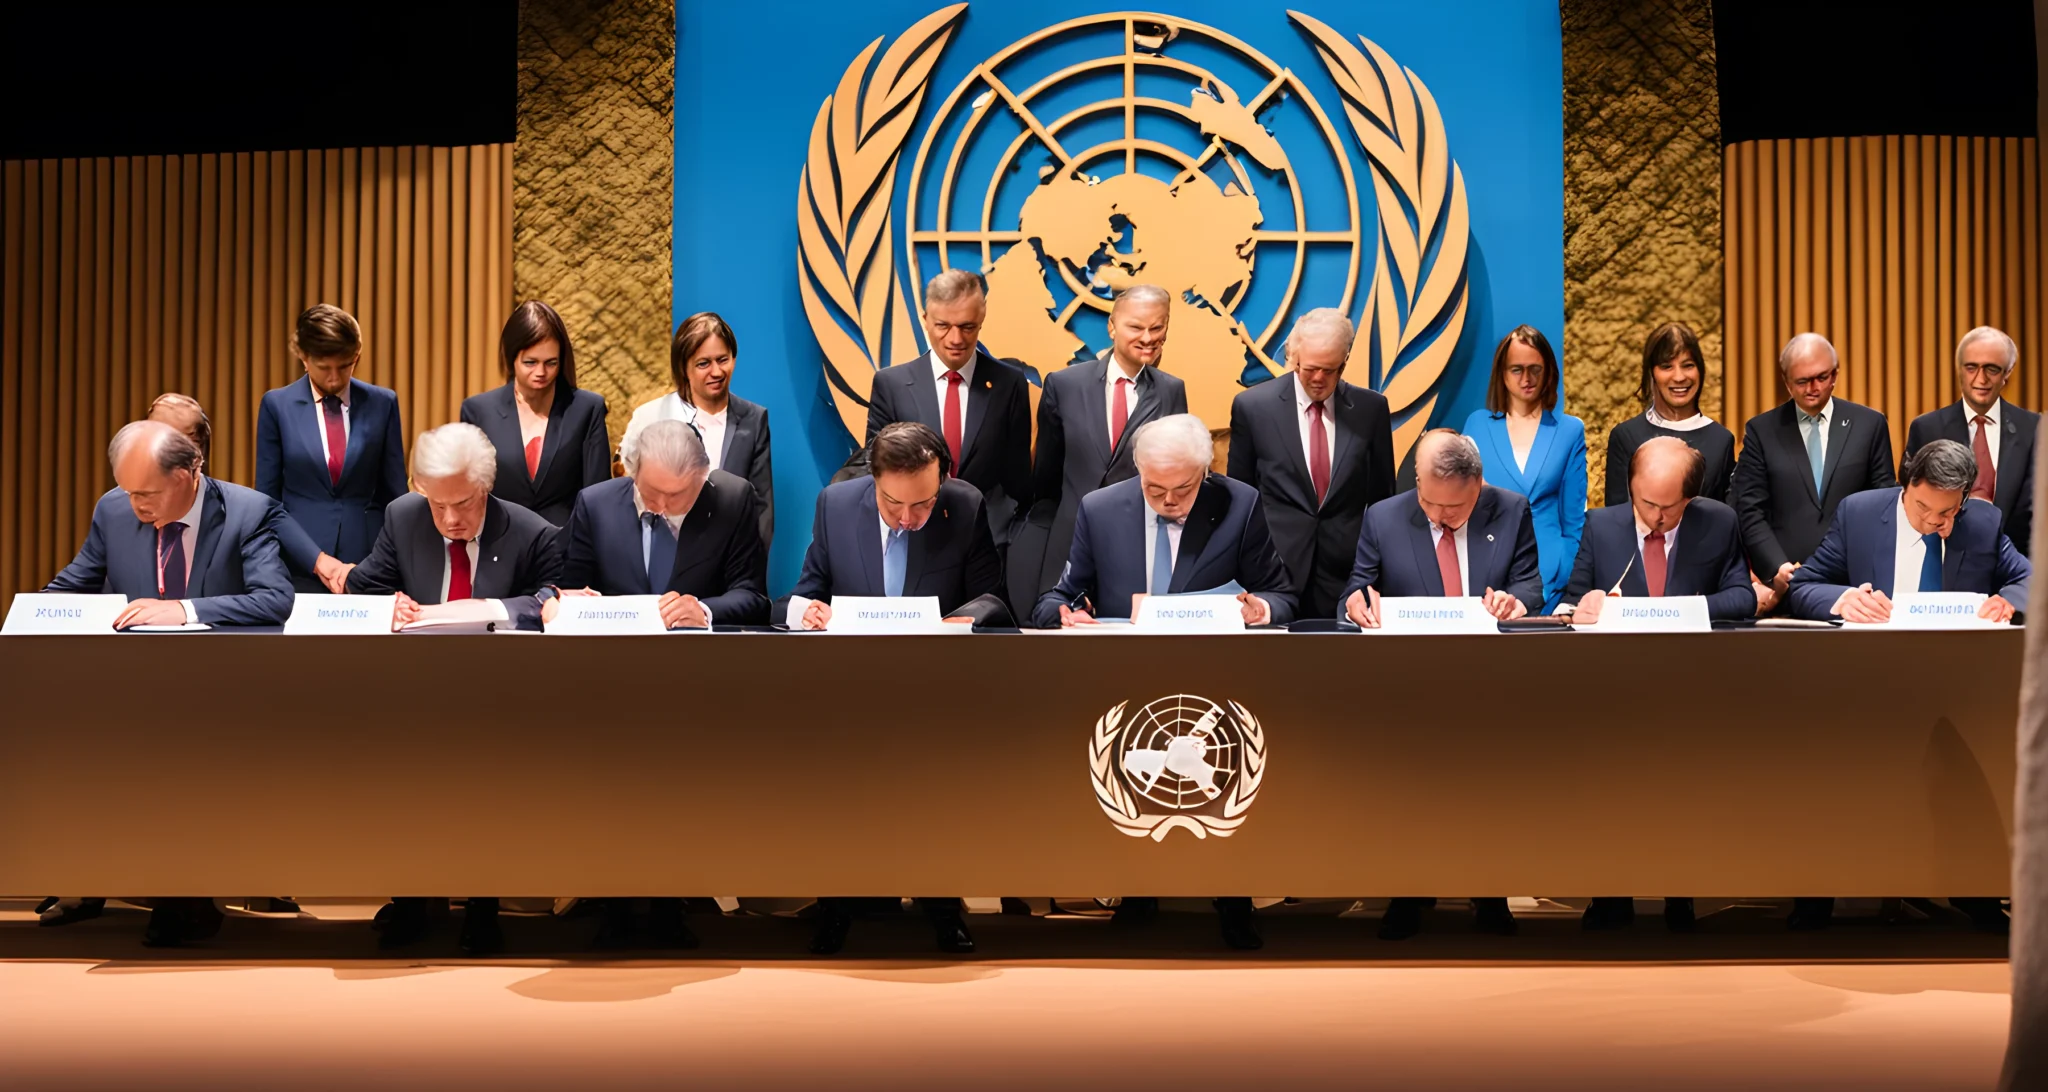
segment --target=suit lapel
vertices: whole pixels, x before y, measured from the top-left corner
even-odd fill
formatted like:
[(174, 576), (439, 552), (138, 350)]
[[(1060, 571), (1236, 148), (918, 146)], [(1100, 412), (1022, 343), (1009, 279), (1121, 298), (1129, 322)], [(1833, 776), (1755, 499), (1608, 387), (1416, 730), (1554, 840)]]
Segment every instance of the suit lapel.
[(370, 401), (366, 395), (367, 385), (357, 380), (350, 380), (350, 402), (346, 415), (348, 424), (342, 478), (344, 483), (360, 462), (361, 451), (366, 439)]
[(961, 463), (965, 462), (973, 448), (994, 393), (994, 381), (997, 369), (991, 358), (977, 350), (976, 373), (971, 383), (963, 384), (962, 396), (966, 401), (961, 448)]
[(700, 561), (710, 558), (710, 551), (705, 548), (705, 541), (712, 532), (712, 512), (716, 509), (715, 483), (708, 481), (679, 528), (677, 536), (677, 548), (671, 570), (661, 588), (653, 589), (656, 594), (664, 592), (673, 584), (675, 577)]
[(510, 576), (513, 560), (502, 552), (503, 539), (509, 528), (509, 516), (501, 502), (492, 497), (488, 503), (485, 525), (477, 541), (478, 551), (472, 579), (472, 598), (503, 598), (511, 588)]
[(925, 570), (926, 548), (928, 539), (946, 525), (947, 511), (942, 503), (937, 506), (925, 526), (914, 532), (906, 533), (907, 542), (904, 588), (905, 596), (920, 594), (920, 581)]
[(110, 542), (107, 583), (110, 588), (130, 587), (147, 589), (149, 594), (154, 594), (157, 576), (156, 564), (158, 535), (155, 527), (134, 518), (131, 509), (127, 513), (128, 534), (131, 538), (132, 548), (116, 552)]
[(1942, 437), (1970, 446), (1972, 441), (1969, 423), (1962, 401), (1957, 401), (1940, 409), (1938, 416), (1938, 431)]
[[(325, 427), (325, 410), (314, 396), (309, 377), (303, 376), (295, 388), (293, 403), (298, 421), (297, 431), (306, 447), (321, 484), (329, 489), (330, 495), (335, 493), (334, 483), (327, 471), (328, 464), (323, 438)], [(312, 431), (308, 431), (308, 410), (314, 419), (311, 425)], [(347, 463), (344, 456), (344, 470)]]
[[(547, 426), (543, 436), (542, 449), (537, 469), (530, 479), (537, 493), (538, 486), (548, 475), (553, 458), (560, 445), (560, 440), (567, 408), (572, 400), (572, 394), (558, 387), (551, 405)], [(523, 443), (518, 447), (523, 461)]]
[(1421, 573), (1421, 582), (1424, 590), (1438, 596), (1454, 596), (1462, 594), (1461, 590), (1448, 590), (1444, 588), (1440, 570), (1435, 560), (1436, 553), (1429, 522), (1418, 505), (1411, 514), (1409, 521), (1409, 543), (1415, 567)]
[(906, 366), (908, 385), (917, 420), (927, 425), (943, 437), (943, 424), (942, 409), (938, 400), (936, 381), (930, 378), (934, 360), (930, 354), (925, 354)]
[(1105, 473), (1114, 460), (1114, 452), (1108, 440), (1108, 422), (1105, 384), (1109, 362), (1105, 356), (1084, 366), (1083, 413), (1086, 422), (1080, 431), (1089, 438), (1092, 449), (1097, 452)]
[(194, 598), (208, 594), (206, 587), (206, 576), (224, 533), (225, 517), (224, 495), (212, 479), (202, 479), (202, 505), (200, 526), (197, 531), (189, 579), (187, 583), (187, 597)]
[(1876, 571), (1871, 583), (1873, 587), (1889, 596), (1896, 594), (1895, 575), (1897, 556), (1897, 529), (1892, 521), (1899, 507), (1896, 498), (1894, 504), (1881, 508), (1879, 516), (1880, 533), (1873, 545)]
[(1822, 482), (1817, 498), (1817, 502), (1827, 494), (1827, 489), (1841, 462), (1850, 437), (1859, 431), (1851, 422), (1851, 417), (1838, 399), (1835, 406), (1837, 420), (1828, 424), (1830, 432), (1824, 455)]
[[(738, 448), (737, 440), (743, 429), (750, 427), (751, 421), (744, 417), (736, 400), (728, 400), (728, 419), (721, 447), (719, 467), (733, 473), (743, 473), (729, 469), (733, 466), (733, 454)], [(747, 450), (751, 452), (751, 439)]]
[[(618, 493), (599, 518), (617, 529), (617, 533), (601, 536), (609, 545), (612, 556), (610, 563), (611, 571), (639, 572), (644, 580), (645, 564), (641, 550), (641, 526), (637, 507), (634, 502), (633, 491), (636, 487), (632, 478), (621, 478), (627, 489)], [(666, 588), (649, 588), (649, 593), (658, 594)]]
[(2031, 431), (2020, 428), (2014, 418), (2014, 407), (2009, 403), (2002, 403), (2000, 409), (2001, 429), (2003, 436), (2000, 446), (1999, 473), (1995, 495), (1995, 501), (2002, 515), (2011, 512), (2019, 503), (2019, 486), (2026, 480), (2025, 468), (2031, 465), (2031, 450), (2034, 438)]
[[(1521, 476), (1525, 484), (1543, 480), (1543, 470), (1558, 431), (1557, 417), (1554, 410), (1546, 410), (1540, 415), (1538, 428), (1527, 459), (1526, 470)], [(1530, 495), (1530, 491), (1525, 489), (1524, 496)]]
[[(1516, 463), (1505, 416), (1489, 415), (1483, 419), (1481, 439), (1485, 447), (1481, 458), (1489, 476), (1512, 483), (1515, 490), (1527, 496), (1529, 491), (1525, 472)], [(1532, 470), (1535, 466), (1535, 453), (1532, 447), (1529, 465)], [(1539, 425), (1539, 442), (1542, 431)]]
[(1331, 479), (1326, 497), (1336, 495), (1341, 485), (1347, 481), (1353, 467), (1348, 457), (1358, 434), (1362, 431), (1362, 423), (1352, 419), (1356, 413), (1357, 406), (1352, 393), (1354, 388), (1350, 384), (1340, 382), (1331, 399), (1335, 411), (1331, 416), (1335, 438), (1332, 450)]
[(1297, 401), (1297, 382), (1290, 372), (1268, 382), (1279, 389), (1274, 409), (1281, 447), (1287, 453), (1285, 459), (1291, 473), (1283, 480), (1285, 484), (1298, 491), (1298, 502), (1305, 511), (1314, 512), (1320, 508), (1315, 496), (1312, 476), (1302, 447), (1300, 423), (1295, 419), (1300, 412)]
[[(1459, 573), (1467, 587), (1460, 594), (1476, 595), (1486, 584), (1477, 574), (1490, 572), (1490, 562), (1494, 544), (1488, 529), (1494, 524), (1496, 512), (1492, 495), (1482, 490), (1481, 497), (1466, 525), (1466, 571)], [(1530, 462), (1532, 471), (1536, 464), (1533, 450)]]
[(1185, 591), (1193, 575), (1200, 566), (1202, 554), (1213, 537), (1216, 527), (1228, 509), (1228, 491), (1210, 476), (1205, 478), (1185, 523), (1178, 555), (1169, 584), (1169, 590), (1176, 593)]
[(412, 536), (407, 548), (412, 556), (412, 565), (402, 567), (402, 571), (416, 574), (420, 583), (409, 592), (422, 604), (441, 603), (441, 576), (446, 572), (447, 558), (446, 544), (432, 520), (430, 508), (423, 508), (419, 528)]
[(861, 495), (855, 536), (858, 555), (861, 560), (861, 584), (871, 590), (864, 593), (878, 596), (886, 593), (883, 566), (882, 546), (880, 541), (881, 527), (874, 485), (871, 478)]
[[(1817, 509), (1821, 504), (1821, 492), (1816, 488), (1811, 472), (1800, 413), (1795, 402), (1788, 401), (1784, 405), (1779, 423), (1782, 442), (1786, 443), (1788, 452), (1795, 457), (1799, 477)], [(1831, 440), (1829, 444), (1830, 455), (1838, 454), (1840, 444)]]
[(1948, 538), (1944, 540), (1943, 557), (1943, 590), (1960, 590), (1961, 586), (1960, 574), (1966, 560), (1968, 551), (1963, 545), (1963, 538), (1960, 518), (1959, 517)]

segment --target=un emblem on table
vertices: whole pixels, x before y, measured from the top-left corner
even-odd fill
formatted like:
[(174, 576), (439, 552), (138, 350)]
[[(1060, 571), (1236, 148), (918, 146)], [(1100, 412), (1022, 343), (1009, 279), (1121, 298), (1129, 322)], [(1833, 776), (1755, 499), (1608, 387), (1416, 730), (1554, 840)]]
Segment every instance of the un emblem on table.
[(1098, 804), (1122, 834), (1161, 841), (1175, 828), (1190, 830), (1196, 838), (1227, 837), (1235, 832), (1256, 799), (1266, 769), (1267, 749), (1261, 724), (1245, 707), (1231, 700), (1223, 704), (1196, 695), (1178, 694), (1154, 700), (1126, 718), (1127, 703), (1120, 703), (1097, 721), (1088, 745), (1091, 779)]
[[(850, 433), (862, 436), (874, 371), (923, 352), (916, 315), (925, 279), (942, 267), (979, 269), (990, 284), (982, 344), (1032, 372), (1034, 407), (1042, 377), (1107, 345), (1103, 321), (1116, 292), (1136, 282), (1158, 285), (1177, 298), (1163, 367), (1186, 381), (1190, 412), (1219, 427), (1235, 393), (1284, 371), (1283, 338), (1291, 317), (1311, 306), (1336, 305), (1358, 322), (1352, 372), (1389, 398), (1398, 461), (1427, 424), (1467, 315), (1470, 229), (1465, 188), (1437, 104), (1419, 77), (1363, 36), (1353, 40), (1300, 11), (1288, 15), (1313, 44), (1327, 80), (1310, 81), (1229, 32), (1162, 13), (1125, 12), (1077, 17), (1018, 39), (975, 65), (926, 119), (921, 112), (935, 68), (967, 15), (964, 2), (934, 11), (890, 41), (878, 37), (854, 58), (816, 114), (797, 196), (799, 294), (824, 359), (828, 390)], [(1359, 167), (1369, 180), (1362, 206)]]

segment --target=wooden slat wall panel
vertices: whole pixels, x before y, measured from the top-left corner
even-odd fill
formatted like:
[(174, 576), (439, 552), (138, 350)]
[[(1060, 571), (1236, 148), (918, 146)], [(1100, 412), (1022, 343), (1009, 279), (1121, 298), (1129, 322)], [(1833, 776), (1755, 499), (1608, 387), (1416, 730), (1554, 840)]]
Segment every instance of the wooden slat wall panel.
[(511, 306), (511, 144), (453, 148), (380, 148), (5, 162), (0, 168), (0, 540), (0, 612), (16, 592), (39, 587), (76, 552), (97, 496), (112, 485), (103, 450), (114, 430), (143, 414), (154, 396), (173, 389), (199, 398), (215, 422), (212, 473), (247, 485), (254, 480), (254, 421), (262, 393), (300, 374), (287, 348), (291, 321), (306, 305), (329, 301), (361, 321), (367, 342), (358, 377), (397, 390), (407, 434), (455, 419), (463, 396), (498, 384), (495, 334)]
[(2037, 140), (2029, 138), (1881, 136), (1743, 142), (1724, 150), (1725, 327), (1724, 420), (1740, 437), (1742, 423), (1787, 397), (1775, 368), (1778, 350), (1795, 334), (1810, 330), (1828, 336), (1842, 356), (1841, 396), (1885, 412), (1897, 451), (1913, 417), (1954, 400), (1953, 349), (1962, 334), (1976, 325), (1995, 325), (2020, 345), (2019, 368), (2006, 393), (2011, 402), (2039, 410), (2048, 399), (2043, 291), (2048, 275)]

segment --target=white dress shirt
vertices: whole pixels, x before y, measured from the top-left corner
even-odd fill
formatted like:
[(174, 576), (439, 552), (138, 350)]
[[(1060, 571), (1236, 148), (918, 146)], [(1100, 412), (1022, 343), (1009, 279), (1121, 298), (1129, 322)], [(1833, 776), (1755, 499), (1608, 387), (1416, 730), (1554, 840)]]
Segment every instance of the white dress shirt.
[[(1297, 373), (1294, 378), (1296, 413), (1296, 421), (1304, 455), (1304, 466), (1313, 467), (1311, 440), (1312, 419), (1309, 413), (1311, 401)], [(1327, 398), (1323, 402), (1322, 426), (1326, 450), (1332, 456), (1331, 474), (1334, 481), (1335, 423), (1334, 413)]]
[[(948, 370), (935, 353), (927, 353), (928, 359), (931, 366), (940, 421), (939, 431), (942, 439), (948, 383), (946, 377)], [(968, 418), (968, 409), (974, 388), (973, 380), (977, 364), (976, 353), (959, 371), (962, 379), (960, 405), (963, 449), (965, 441), (965, 423)]]
[[(322, 392), (313, 386), (310, 376), (306, 379), (313, 400), (316, 429), (321, 441), (323, 458), (331, 465), (332, 455), (329, 446)], [(345, 448), (352, 426), (350, 402), (351, 385), (345, 385), (338, 395)]]
[[(184, 525), (180, 535), (183, 551), (187, 589), (188, 593), (195, 551), (198, 526), (203, 514), (203, 505), (205, 494), (205, 478), (200, 476), (198, 490), (189, 510), (177, 521)], [(194, 603), (189, 597), (180, 601), (187, 624), (196, 624), (198, 620)], [(159, 533), (159, 552), (158, 559), (161, 563), (161, 533)]]
[[(442, 577), (440, 583), (440, 602), (447, 605), (452, 579), (452, 568), (447, 559), (447, 546), (456, 541), (443, 536)], [(480, 551), (478, 540), (470, 539), (465, 544), (470, 569), (471, 589), (474, 594)], [(509, 614), (498, 599), (480, 600), (488, 603), (495, 613), (498, 621), (509, 621)]]
[(1927, 549), (1921, 532), (1916, 531), (1908, 520), (1904, 504), (1904, 495), (1902, 489), (1895, 511), (1896, 534), (1894, 576), (1892, 595), (1917, 592)]
[[(1821, 450), (1821, 458), (1825, 461), (1831, 427), (1834, 423), (1833, 411), (1833, 401), (1831, 397), (1823, 406), (1818, 414)], [(1807, 423), (1805, 413), (1794, 404), (1795, 420), (1803, 448), (1808, 435), (1808, 431), (1812, 426)]]
[[(1144, 579), (1149, 593), (1156, 554), (1158, 527), (1162, 517), (1147, 504), (1145, 511), (1146, 518), (1144, 525), (1145, 556)], [(1166, 520), (1169, 549), (1169, 573), (1177, 566), (1178, 556), (1185, 527), (1185, 518), (1178, 521)], [(1127, 612), (1130, 604), (1121, 604)]]
[[(1985, 429), (1992, 471), (1997, 471), (2001, 452), (2002, 398), (1993, 404), (1984, 414), (1988, 419)], [(1976, 423), (1977, 412), (1966, 400), (1961, 402), (1965, 427), (1965, 446), (1973, 446), (1977, 428)]]
[[(1464, 588), (1443, 590), (1446, 597), (1466, 597), (1471, 583), (1471, 574), (1467, 544), (1469, 525), (1469, 520), (1453, 532), (1454, 542), (1458, 562), (1460, 579), (1466, 584)], [(1444, 533), (1444, 527), (1432, 521), (1430, 525), (1433, 551), (1438, 545)], [(1432, 553), (1431, 562), (1435, 562), (1435, 557)]]
[(1705, 428), (1714, 423), (1712, 418), (1700, 412), (1696, 412), (1690, 417), (1675, 421), (1659, 415), (1654, 402), (1645, 410), (1646, 421), (1653, 426), (1667, 431), (1688, 432)]
[(636, 407), (630, 419), (619, 448), (621, 461), (626, 462), (636, 448), (639, 432), (656, 421), (677, 420), (694, 425), (703, 441), (712, 469), (722, 469), (722, 456), (730, 409), (730, 400), (725, 409), (715, 413), (707, 413), (684, 401), (678, 393), (672, 392)]
[(1129, 383), (1124, 389), (1126, 429), (1135, 417), (1139, 396), (1138, 384), (1144, 369), (1139, 369), (1136, 375), (1128, 376), (1112, 351), (1108, 356), (1105, 380), (1105, 405), (1104, 436), (1114, 436), (1115, 408), (1119, 380), (1128, 379)]

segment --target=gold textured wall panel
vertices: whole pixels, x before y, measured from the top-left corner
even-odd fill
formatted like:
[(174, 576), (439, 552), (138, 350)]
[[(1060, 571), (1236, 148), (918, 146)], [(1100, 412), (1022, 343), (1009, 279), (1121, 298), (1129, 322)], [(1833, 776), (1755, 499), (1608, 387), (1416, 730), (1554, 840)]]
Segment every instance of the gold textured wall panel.
[(1613, 426), (1643, 410), (1636, 398), (1643, 340), (1664, 321), (1684, 321), (1700, 335), (1705, 371), (1700, 406), (1710, 416), (1722, 419), (1722, 239), (1719, 105), (1711, 4), (1704, 0), (1566, 0), (1560, 6), (1563, 30), (1565, 331), (1560, 349), (1565, 409), (1586, 421), (1591, 496), (1598, 505), (1604, 479), (1606, 435)]
[(359, 318), (366, 338), (359, 378), (397, 390), (407, 433), (455, 419), (462, 397), (500, 382), (494, 341), (511, 299), (511, 147), (501, 144), (452, 148), (413, 147), (16, 161), (0, 167), (0, 237), (0, 601), (41, 586), (71, 557), (84, 536), (95, 499), (112, 484), (104, 449), (115, 429), (143, 414), (156, 394), (177, 390), (198, 398), (213, 418), (212, 474), (245, 484), (253, 481), (255, 415), (262, 394), (301, 373), (287, 346), (294, 316), (315, 301), (339, 305)]
[(1724, 155), (1728, 353), (1725, 394), (1728, 422), (1740, 437), (1741, 422), (1786, 398), (1775, 364), (1780, 347), (1797, 332), (1816, 331), (1834, 342), (1843, 365), (1837, 395), (1884, 411), (1897, 451), (1912, 417), (1957, 399), (1952, 356), (1960, 335), (1978, 325), (1998, 326), (2018, 342), (2021, 361), (2005, 397), (2033, 409), (2043, 408), (2044, 256), (2048, 250), (2035, 139), (1931, 136), (1880, 136), (1754, 141), (1729, 146)]

